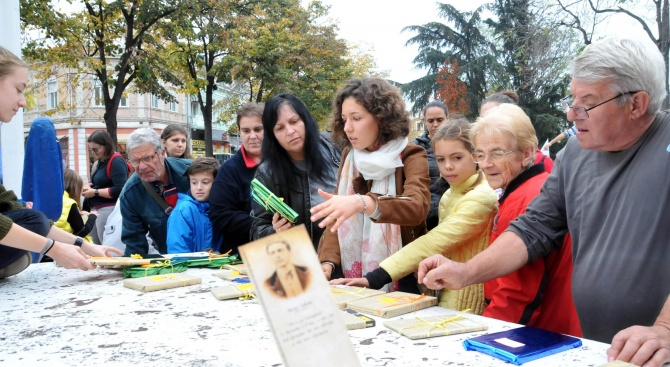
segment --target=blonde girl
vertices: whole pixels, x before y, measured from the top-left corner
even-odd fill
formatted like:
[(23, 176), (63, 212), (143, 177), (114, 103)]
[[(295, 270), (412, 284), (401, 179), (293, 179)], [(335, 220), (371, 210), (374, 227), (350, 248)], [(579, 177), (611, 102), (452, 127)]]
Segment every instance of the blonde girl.
[(93, 243), (93, 239), (88, 234), (94, 229), (97, 217), (97, 212), (93, 211), (90, 213), (80, 211), (80, 207), (79, 202), (81, 198), (83, 186), (83, 180), (76, 172), (70, 169), (65, 169), (64, 174), (64, 178), (65, 190), (63, 194), (63, 207), (61, 216), (58, 221), (53, 224), (69, 233), (73, 233), (74, 235), (83, 237), (87, 241)]

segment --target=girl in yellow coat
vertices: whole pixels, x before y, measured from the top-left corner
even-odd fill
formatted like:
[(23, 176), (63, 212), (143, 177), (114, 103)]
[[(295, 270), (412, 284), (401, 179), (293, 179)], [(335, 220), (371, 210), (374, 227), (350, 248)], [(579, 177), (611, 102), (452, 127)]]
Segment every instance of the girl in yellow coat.
[[(333, 280), (330, 284), (341, 284), (363, 286), (377, 289), (393, 280), (394, 281), (416, 271), (420, 261), (435, 254), (441, 254), (455, 261), (465, 262), (487, 247), (492, 229), (493, 219), (497, 209), (497, 196), (471, 157), (474, 149), (468, 137), (470, 123), (464, 119), (451, 119), (440, 127), (432, 141), (437, 163), (441, 176), (452, 186), (441, 198), (439, 206), (439, 225), (429, 232), (404, 247), (393, 255), (382, 261), (379, 268), (366, 274), (364, 278), (342, 279)], [(440, 306), (458, 310), (470, 309), (472, 313), (481, 314), (485, 306), (483, 284), (477, 284), (458, 290), (442, 290), (439, 296)]]

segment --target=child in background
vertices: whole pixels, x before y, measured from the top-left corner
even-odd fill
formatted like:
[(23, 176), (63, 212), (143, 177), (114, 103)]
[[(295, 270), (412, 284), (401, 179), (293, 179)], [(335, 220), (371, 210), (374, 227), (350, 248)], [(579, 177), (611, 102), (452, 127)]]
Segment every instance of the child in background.
[(180, 253), (200, 252), (209, 249), (218, 251), (222, 241), (218, 231), (214, 232), (209, 216), (209, 197), (213, 182), (218, 172), (220, 165), (216, 158), (202, 157), (194, 160), (187, 171), (190, 182), (190, 190), (187, 194), (178, 193), (178, 202), (168, 218), (167, 237), (167, 248), (169, 254)]
[(79, 202), (80, 203), (83, 186), (83, 180), (76, 172), (70, 169), (65, 169), (64, 174), (64, 187), (62, 213), (58, 221), (54, 223), (57, 227), (62, 229), (77, 236), (82, 237), (88, 242), (93, 243), (93, 240), (89, 234), (94, 228), (97, 217), (97, 212), (93, 211), (89, 213), (80, 210)]
[[(366, 274), (361, 278), (332, 280), (330, 284), (341, 284), (361, 286), (377, 289), (392, 280), (394, 281), (416, 271), (421, 260), (436, 254), (441, 254), (455, 261), (464, 262), (488, 247), (493, 221), (497, 208), (497, 197), (471, 156), (475, 150), (468, 136), (471, 125), (465, 118), (449, 120), (439, 127), (432, 140), (433, 149), (440, 174), (449, 184), (450, 188), (442, 197), (439, 204), (439, 224), (429, 232), (405, 246), (400, 250), (380, 263), (380, 267)], [(440, 306), (458, 310), (470, 309), (470, 313), (481, 314), (485, 307), (483, 284), (475, 284), (459, 290), (442, 290), (439, 296)]]

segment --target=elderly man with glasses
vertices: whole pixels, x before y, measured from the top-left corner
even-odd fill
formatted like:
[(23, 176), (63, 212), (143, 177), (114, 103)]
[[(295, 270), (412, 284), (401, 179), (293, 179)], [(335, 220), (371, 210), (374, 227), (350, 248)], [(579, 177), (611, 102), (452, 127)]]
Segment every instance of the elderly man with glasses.
[(147, 240), (147, 232), (153, 241), (154, 247), (162, 254), (167, 253), (166, 239), (167, 231), (167, 220), (172, 208), (177, 204), (177, 193), (186, 193), (190, 187), (187, 171), (191, 163), (189, 159), (170, 158), (164, 156), (160, 137), (152, 128), (143, 128), (135, 131), (129, 135), (126, 144), (130, 164), (134, 167), (136, 173), (129, 178), (120, 196), (121, 213), (123, 220), (121, 240), (126, 245), (125, 256), (129, 256), (134, 254), (145, 255), (149, 253), (149, 244)]
[(666, 96), (666, 65), (657, 47), (647, 39), (609, 38), (589, 46), (573, 61), (571, 89), (574, 99), (565, 102), (568, 120), (574, 121), (577, 130), (576, 139), (570, 139), (540, 193), (521, 216), (487, 249), (466, 263), (456, 263), (439, 256), (430, 257), (420, 264), (418, 279), (433, 288), (459, 288), (507, 274), (560, 247), (556, 240), (568, 230), (573, 237), (573, 296), (584, 337), (612, 344), (606, 355), (610, 361), (616, 359), (639, 365), (658, 367), (670, 361), (670, 249), (670, 169), (670, 113), (659, 110)]

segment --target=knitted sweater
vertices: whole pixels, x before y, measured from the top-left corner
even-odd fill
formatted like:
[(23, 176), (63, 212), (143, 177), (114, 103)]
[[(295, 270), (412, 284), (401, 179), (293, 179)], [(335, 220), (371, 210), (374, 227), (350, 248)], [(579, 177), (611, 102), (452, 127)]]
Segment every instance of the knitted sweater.
[[(467, 189), (477, 181), (478, 173), (469, 178), (462, 184), (456, 187), (451, 187), (441, 198), (439, 206), (439, 224), (432, 230), (404, 247), (399, 251), (381, 263), (380, 267), (387, 271), (394, 281), (417, 270), (420, 261), (435, 254), (442, 254), (456, 262), (466, 262), (484, 249), (488, 247), (494, 216), (497, 210), (497, 197), (485, 178), (471, 190)], [(485, 308), (483, 284), (475, 284), (459, 290), (444, 290), (439, 294), (440, 306), (457, 310), (470, 309), (473, 314), (481, 314)]]
[[(10, 211), (19, 209), (24, 208), (22, 204), (17, 201), (17, 197), (12, 190), (6, 190), (4, 186), (0, 183), (0, 213), (4, 213)], [(5, 237), (10, 230), (13, 222), (10, 218), (0, 214), (0, 241)]]

